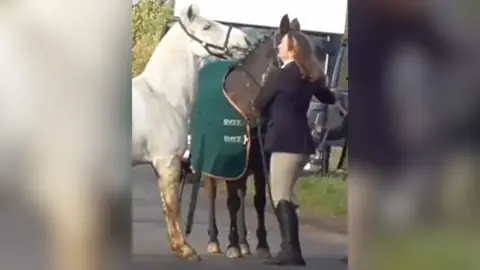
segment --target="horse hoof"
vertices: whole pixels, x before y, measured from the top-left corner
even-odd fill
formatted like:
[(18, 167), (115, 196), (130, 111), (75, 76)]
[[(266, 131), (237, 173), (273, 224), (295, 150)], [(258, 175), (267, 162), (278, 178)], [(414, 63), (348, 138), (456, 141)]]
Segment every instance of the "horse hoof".
[(237, 247), (232, 246), (227, 249), (226, 254), (227, 257), (233, 259), (237, 258), (241, 258), (242, 256), (240, 249)]
[(211, 254), (220, 254), (222, 253), (220, 248), (220, 244), (217, 242), (210, 242), (207, 246), (207, 252)]
[(242, 255), (244, 256), (248, 256), (252, 255), (250, 248), (248, 244), (240, 244), (240, 250)]
[(201, 258), (199, 257), (194, 249), (187, 245), (185, 245), (179, 249), (175, 251), (175, 254), (180, 258), (187, 261), (201, 261)]
[(192, 254), (191, 254), (187, 257), (186, 258), (187, 261), (201, 261), (201, 257), (199, 256), (195, 253), (194, 253)]
[(194, 252), (195, 253), (185, 254), (177, 253), (177, 256), (181, 259), (188, 261), (201, 261), (201, 257), (199, 256)]
[(270, 252), (269, 248), (261, 247), (257, 247), (256, 250), (256, 256), (259, 256), (257, 257), (265, 259), (270, 258), (272, 257)]

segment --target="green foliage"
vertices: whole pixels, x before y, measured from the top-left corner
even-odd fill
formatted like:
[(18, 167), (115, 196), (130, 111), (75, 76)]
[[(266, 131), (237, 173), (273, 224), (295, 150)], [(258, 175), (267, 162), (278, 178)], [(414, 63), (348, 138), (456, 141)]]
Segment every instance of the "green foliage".
[(156, 46), (162, 37), (169, 21), (173, 18), (173, 7), (167, 4), (160, 4), (155, 0), (142, 0), (132, 8), (132, 76), (136, 76), (144, 70), (145, 66), (153, 52)]

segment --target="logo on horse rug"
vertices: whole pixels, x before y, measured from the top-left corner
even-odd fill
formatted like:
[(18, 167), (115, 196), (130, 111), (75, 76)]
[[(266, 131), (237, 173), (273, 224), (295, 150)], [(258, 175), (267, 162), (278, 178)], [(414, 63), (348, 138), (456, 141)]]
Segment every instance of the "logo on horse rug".
[(248, 134), (248, 128), (243, 117), (231, 104), (223, 92), (223, 84), (224, 76), (232, 65), (237, 62), (230, 60), (218, 60), (206, 64), (200, 71), (198, 91), (191, 116), (191, 124), (190, 128), (191, 140), (191, 165), (195, 171), (200, 172), (212, 176), (229, 180), (235, 180), (243, 176), (246, 170), (250, 145)]

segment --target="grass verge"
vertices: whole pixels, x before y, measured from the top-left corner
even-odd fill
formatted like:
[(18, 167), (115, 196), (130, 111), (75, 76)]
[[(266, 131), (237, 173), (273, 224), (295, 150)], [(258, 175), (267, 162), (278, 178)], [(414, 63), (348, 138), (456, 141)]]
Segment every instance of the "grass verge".
[(348, 212), (348, 200), (347, 183), (345, 178), (346, 174), (338, 174), (325, 177), (311, 176), (301, 178), (297, 185), (297, 195), (301, 208), (306, 210), (307, 212), (316, 213), (321, 213), (324, 215), (341, 218), (346, 216)]

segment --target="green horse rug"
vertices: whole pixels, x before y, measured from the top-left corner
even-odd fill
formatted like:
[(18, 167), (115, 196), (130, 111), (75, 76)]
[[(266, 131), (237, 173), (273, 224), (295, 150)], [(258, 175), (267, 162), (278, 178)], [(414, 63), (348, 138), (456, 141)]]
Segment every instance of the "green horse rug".
[(192, 191), (185, 232), (187, 235), (191, 234), (202, 174), (229, 181), (234, 181), (239, 179), (247, 172), (248, 160), (250, 148), (249, 128), (242, 115), (232, 104), (224, 93), (223, 86), (224, 78), (232, 65), (237, 63), (231, 60), (216, 60), (203, 66), (200, 72), (198, 90), (192, 110), (190, 121), (190, 133), (191, 137), (190, 152), (190, 164), (194, 172)]
[(223, 84), (224, 76), (230, 67), (237, 62), (230, 60), (218, 60), (206, 64), (200, 71), (198, 91), (193, 107), (190, 121), (191, 149), (191, 165), (194, 170), (210, 176), (226, 180), (235, 180), (241, 178), (246, 172), (250, 144), (248, 128), (243, 117), (229, 101), (227, 96), (223, 93)]

